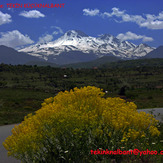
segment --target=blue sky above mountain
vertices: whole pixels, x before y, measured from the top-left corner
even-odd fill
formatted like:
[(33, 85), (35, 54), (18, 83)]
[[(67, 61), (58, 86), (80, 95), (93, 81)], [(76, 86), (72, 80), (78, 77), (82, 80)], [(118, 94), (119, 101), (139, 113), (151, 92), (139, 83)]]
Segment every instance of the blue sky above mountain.
[[(48, 42), (56, 39), (61, 36), (65, 32), (69, 30), (74, 29), (80, 30), (89, 35), (96, 37), (102, 34), (107, 33), (113, 35), (122, 40), (127, 40), (132, 42), (136, 44), (145, 43), (151, 46), (156, 47), (163, 44), (163, 22), (163, 0), (152, 0), (148, 1), (138, 0), (91, 0), (92, 1), (84, 0), (17, 0), (1, 0), (1, 4), (5, 7), (0, 9), (0, 43), (8, 46), (15, 47), (23, 46), (32, 44), (37, 42), (42, 43)], [(64, 8), (42, 8), (38, 9), (14, 8), (10, 9), (5, 5), (8, 3), (15, 3), (24, 4), (29, 3), (46, 4), (60, 4), (65, 3)]]

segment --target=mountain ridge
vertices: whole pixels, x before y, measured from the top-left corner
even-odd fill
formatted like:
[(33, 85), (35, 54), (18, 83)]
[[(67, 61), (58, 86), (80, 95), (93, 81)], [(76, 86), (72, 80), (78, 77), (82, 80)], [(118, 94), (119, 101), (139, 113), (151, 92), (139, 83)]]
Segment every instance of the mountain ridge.
[(18, 64), (24, 64), (32, 60), (33, 61), (40, 61), (43, 60), (36, 57), (32, 56), (31, 56), (23, 52), (19, 52), (16, 50), (10, 47), (4, 46), (5, 45), (0, 45), (0, 63), (11, 64), (15, 65)]
[(118, 57), (124, 59), (133, 59), (145, 56), (148, 53), (155, 49), (145, 44), (136, 45), (128, 41), (122, 41), (112, 35), (108, 34), (105, 34), (98, 37), (95, 37), (89, 36), (83, 32), (78, 30), (70, 30), (66, 32), (66, 33), (56, 40), (47, 43), (41, 44), (36, 44), (19, 50), (19, 52), (23, 52), (27, 53), (32, 56), (35, 56), (44, 60), (58, 64), (66, 64), (89, 61), (105, 56), (113, 56)]
[(163, 58), (163, 46), (159, 46), (159, 47), (155, 49), (149, 53), (145, 56), (143, 57), (146, 58)]

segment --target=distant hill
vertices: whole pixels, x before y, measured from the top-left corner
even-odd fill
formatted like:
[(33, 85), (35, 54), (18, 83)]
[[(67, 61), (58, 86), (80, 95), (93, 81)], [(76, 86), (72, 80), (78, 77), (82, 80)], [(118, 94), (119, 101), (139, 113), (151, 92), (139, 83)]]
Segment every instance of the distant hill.
[(158, 59), (158, 58), (139, 59), (131, 60), (120, 60), (119, 58), (115, 57), (110, 57), (106, 56), (101, 58), (90, 62), (75, 63), (73, 64), (63, 65), (61, 66), (53, 63), (45, 62), (30, 62), (25, 65), (29, 65), (45, 66), (58, 67), (73, 68), (77, 69), (78, 68), (121, 68), (129, 68), (146, 67), (158, 67), (163, 66), (163, 58)]
[(163, 46), (159, 46), (159, 47), (149, 53), (144, 57), (142, 58), (163, 58)]
[(143, 67), (152, 67), (163, 66), (163, 60), (161, 57), (160, 59), (156, 58), (144, 58), (132, 60), (123, 60), (119, 58), (110, 56), (105, 56), (103, 57), (90, 62), (79, 63), (64, 65), (62, 67), (80, 68), (112, 68), (126, 68)]
[(120, 61), (121, 59), (117, 57), (111, 56), (105, 56), (103, 57), (102, 57), (98, 59), (88, 62), (84, 62), (76, 63), (72, 64), (62, 65), (62, 67), (66, 67), (79, 68), (89, 68), (98, 67), (106, 63), (115, 62)]
[(4, 46), (5, 45), (0, 45), (0, 63), (11, 64), (15, 65), (20, 64), (24, 64), (30, 61), (40, 61), (42, 60), (37, 57), (31, 56), (23, 52), (19, 52), (12, 48)]
[(120, 61), (116, 62), (106, 63), (100, 66), (100, 68), (129, 68), (144, 67), (158, 67), (163, 66), (163, 58), (154, 58), (152, 59), (138, 59), (132, 60)]

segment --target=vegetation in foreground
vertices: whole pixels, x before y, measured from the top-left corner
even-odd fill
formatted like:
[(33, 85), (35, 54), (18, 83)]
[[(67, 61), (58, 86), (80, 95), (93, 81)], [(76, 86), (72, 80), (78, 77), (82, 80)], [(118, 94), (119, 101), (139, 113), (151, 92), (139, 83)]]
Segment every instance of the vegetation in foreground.
[[(163, 107), (163, 99), (162, 101), (163, 93), (163, 67), (160, 63), (152, 67), (142, 65), (138, 67), (127, 67), (120, 63), (120, 67), (111, 67), (88, 69), (57, 68), (53, 68), (49, 66), (45, 67), (29, 66), (23, 65), (19, 65), (15, 66), (2, 64), (0, 66), (0, 125), (7, 124), (18, 123), (22, 121), (26, 114), (33, 113), (40, 108), (42, 103), (44, 99), (49, 97), (54, 96), (60, 91), (69, 90), (75, 87), (79, 87), (78, 88), (89, 85), (94, 86), (101, 88), (108, 93), (104, 97), (120, 97), (125, 99), (128, 101), (132, 101), (140, 108), (148, 108)], [(152, 64), (155, 65), (155, 62)]]
[(161, 151), (162, 146), (159, 140), (160, 133), (158, 129), (158, 121), (154, 119), (152, 115), (144, 112), (138, 113), (136, 109), (136, 105), (132, 102), (127, 102), (119, 97), (113, 98), (109, 97), (103, 99), (104, 93), (100, 88), (89, 86), (80, 89), (76, 88), (73, 90), (58, 93), (57, 96), (46, 99), (42, 104), (42, 108), (37, 111), (35, 115), (29, 114), (20, 125), (16, 126), (12, 131), (12, 136), (9, 136), (5, 141), (4, 146), (8, 151), (8, 155), (12, 156), (25, 162), (81, 162), (87, 162), (108, 161), (108, 158), (113, 159), (118, 162), (122, 162), (126, 160), (143, 162), (143, 160), (150, 162), (151, 161), (161, 162), (161, 155), (147, 155), (143, 156), (125, 155), (101, 155), (91, 155), (90, 150), (104, 149), (115, 150), (119, 149), (123, 150), (138, 149), (142, 151), (147, 149), (151, 151), (155, 150), (159, 152)]

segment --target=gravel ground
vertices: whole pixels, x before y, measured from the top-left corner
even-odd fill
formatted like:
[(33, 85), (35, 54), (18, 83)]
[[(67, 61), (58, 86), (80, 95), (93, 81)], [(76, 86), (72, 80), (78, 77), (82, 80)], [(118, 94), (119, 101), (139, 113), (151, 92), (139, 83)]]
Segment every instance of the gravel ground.
[(153, 113), (156, 117), (155, 118), (161, 122), (163, 122), (163, 108), (154, 108), (152, 109), (139, 109), (138, 112), (143, 111), (147, 113), (150, 113), (150, 115), (152, 111)]
[(9, 135), (11, 135), (11, 132), (12, 128), (16, 125), (14, 124), (15, 125), (10, 125), (0, 126), (0, 163), (19, 163), (21, 162), (11, 157), (9, 157), (7, 156), (7, 152), (3, 146), (2, 144)]

